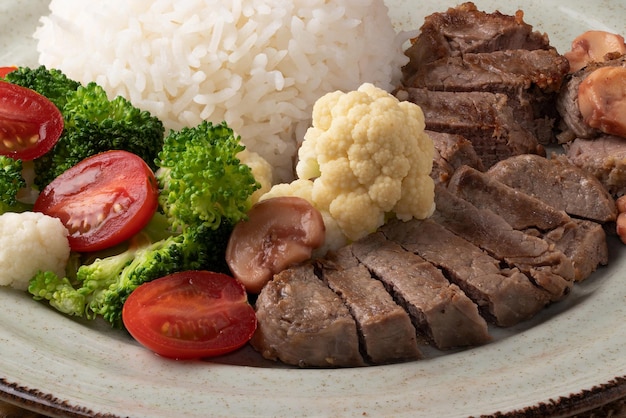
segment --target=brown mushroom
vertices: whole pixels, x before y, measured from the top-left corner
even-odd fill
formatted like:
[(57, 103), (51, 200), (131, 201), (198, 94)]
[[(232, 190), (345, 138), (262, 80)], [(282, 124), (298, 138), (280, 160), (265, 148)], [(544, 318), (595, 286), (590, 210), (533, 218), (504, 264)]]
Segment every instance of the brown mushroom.
[(268, 199), (255, 204), (248, 213), (248, 220), (237, 223), (230, 237), (226, 252), (226, 260), (234, 277), (241, 281), (249, 292), (258, 293), (273, 275), (292, 265), (309, 259), (313, 250), (324, 244), (325, 234), (324, 222), (321, 213), (306, 200), (298, 197), (289, 196)]

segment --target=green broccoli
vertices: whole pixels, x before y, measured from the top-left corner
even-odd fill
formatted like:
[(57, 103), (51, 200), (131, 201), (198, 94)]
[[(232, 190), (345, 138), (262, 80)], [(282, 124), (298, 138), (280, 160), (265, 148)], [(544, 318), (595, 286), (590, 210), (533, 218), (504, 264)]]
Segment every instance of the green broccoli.
[(229, 225), (225, 224), (216, 230), (211, 229), (204, 225), (189, 229), (178, 235), (173, 235), (155, 242), (137, 237), (133, 241), (127, 250), (119, 254), (95, 259), (92, 263), (81, 265), (76, 272), (74, 281), (67, 277), (60, 277), (50, 271), (41, 271), (31, 279), (28, 291), (38, 300), (48, 300), (51, 306), (66, 314), (93, 319), (100, 315), (114, 327), (120, 328), (123, 326), (121, 314), (124, 303), (132, 291), (141, 284), (178, 271), (209, 269), (226, 273), (228, 269), (223, 256), (223, 251), (215, 250), (224, 245), (232, 229)]
[(64, 119), (64, 130), (56, 145), (46, 154), (34, 160), (35, 174), (34, 184), (41, 190), (55, 178), (69, 168), (88, 157), (98, 153), (114, 149), (125, 150), (139, 155), (152, 169), (156, 169), (155, 160), (162, 147), (165, 131), (162, 121), (150, 114), (135, 107), (127, 100), (120, 96), (110, 100), (102, 87), (93, 82), (83, 86), (78, 82), (70, 79), (60, 71), (41, 66), (35, 69), (21, 67), (5, 76), (5, 80), (34, 90), (50, 99), (60, 110)]
[(159, 170), (161, 211), (156, 213), (141, 233), (134, 237), (129, 247), (119, 253), (104, 256), (82, 264), (75, 273), (68, 272), (68, 277), (60, 277), (50, 272), (40, 272), (30, 280), (29, 292), (37, 299), (49, 301), (52, 306), (65, 313), (92, 319), (100, 315), (115, 327), (122, 327), (121, 314), (123, 305), (130, 293), (139, 285), (174, 272), (188, 270), (206, 270), (229, 273), (225, 257), (226, 246), (235, 223), (246, 216), (251, 194), (259, 187), (249, 167), (241, 163), (235, 156), (244, 148), (225, 123), (215, 126), (205, 121), (195, 128), (185, 128), (177, 132), (172, 131), (165, 140), (158, 164)]
[(177, 132), (172, 131), (165, 139), (157, 164), (160, 167), (156, 174), (161, 190), (159, 200), (160, 206), (175, 228), (198, 224), (199, 222), (206, 223), (216, 227), (225, 219), (233, 224), (244, 218), (250, 206), (249, 196), (261, 186), (255, 179), (250, 168), (237, 158), (237, 154), (245, 149), (240, 142), (240, 137), (235, 135), (225, 122), (216, 126), (206, 120), (195, 127), (183, 129)]
[(21, 212), (30, 209), (33, 205), (21, 202), (17, 199), (19, 191), (26, 187), (27, 183), (23, 176), (23, 164), (21, 160), (17, 160), (9, 157), (0, 155), (0, 214), (7, 212)]
[(61, 111), (64, 117), (65, 129), (59, 140), (50, 152), (35, 160), (35, 184), (41, 189), (66, 170), (88, 157), (104, 151), (116, 149), (129, 151), (141, 157), (152, 169), (156, 169), (155, 160), (163, 145), (164, 127), (161, 121), (146, 111), (141, 111), (120, 95), (110, 101), (103, 88), (95, 83), (90, 83), (85, 86), (80, 86), (75, 92), (67, 95), (66, 102)]
[(7, 74), (4, 79), (5, 81), (31, 89), (46, 97), (56, 105), (61, 110), (64, 106), (68, 95), (77, 90), (81, 84), (78, 82), (69, 78), (59, 70), (55, 69), (48, 70), (45, 66), (40, 66), (36, 68), (21, 67)]

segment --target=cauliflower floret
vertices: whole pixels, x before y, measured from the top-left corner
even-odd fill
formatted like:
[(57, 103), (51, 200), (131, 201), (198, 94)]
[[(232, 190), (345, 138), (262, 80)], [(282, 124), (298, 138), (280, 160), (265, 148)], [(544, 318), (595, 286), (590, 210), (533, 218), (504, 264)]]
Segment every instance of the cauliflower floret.
[(30, 279), (40, 270), (54, 272), (61, 277), (65, 276), (66, 265), (70, 254), (70, 248), (68, 240), (68, 232), (59, 219), (36, 212), (29, 212), (17, 213), (9, 212), (0, 216), (0, 265), (0, 285), (12, 287), (21, 290), (27, 290)]
[(272, 186), (272, 182), (273, 170), (271, 165), (262, 156), (255, 152), (250, 151), (246, 148), (237, 155), (241, 162), (249, 166), (255, 179), (262, 186), (249, 197), (252, 205), (258, 202), (260, 197), (269, 191)]
[(366, 82), (358, 90), (346, 93), (336, 91), (321, 97), (315, 104), (313, 110), (313, 123), (306, 133), (298, 154), (299, 159), (296, 169), (298, 179), (292, 183), (274, 186), (264, 198), (281, 195), (296, 195), (307, 199), (321, 212), (326, 223), (328, 241), (323, 249), (334, 249), (365, 236), (380, 227), (391, 214), (404, 221), (414, 218), (423, 219), (429, 217), (434, 211), (434, 182), (430, 176), (433, 160), (434, 144), (425, 132), (424, 116), (420, 107), (410, 102), (402, 102), (387, 92)]

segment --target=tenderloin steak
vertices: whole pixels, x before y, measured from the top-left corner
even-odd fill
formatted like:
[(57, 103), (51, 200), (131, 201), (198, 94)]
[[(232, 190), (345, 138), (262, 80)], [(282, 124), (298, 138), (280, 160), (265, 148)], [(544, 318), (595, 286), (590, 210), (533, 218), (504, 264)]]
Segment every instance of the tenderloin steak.
[[(488, 174), (495, 179), (513, 188), (539, 199), (553, 207), (564, 211), (570, 215), (595, 221), (602, 223), (616, 220), (617, 211), (614, 199), (600, 181), (592, 174), (594, 169), (586, 170), (574, 164), (564, 156), (554, 156), (550, 158), (545, 158), (534, 155), (520, 155), (499, 162), (488, 170)], [(609, 153), (603, 152), (598, 157), (605, 156)]]
[(421, 220), (414, 219), (406, 222), (396, 220), (388, 223), (380, 229), (386, 237), (442, 269), (450, 280), (461, 288), (477, 305), (482, 315), (499, 326), (512, 326), (533, 316), (550, 302), (550, 297), (547, 292), (533, 284), (532, 280), (516, 268), (501, 268), (500, 262), (470, 242), (454, 234), (431, 219)]
[[(543, 201), (511, 187), (488, 175), (466, 166), (457, 169), (448, 184), (449, 191), (480, 209), (489, 210), (501, 216), (512, 228), (544, 239), (569, 258), (574, 266), (574, 281), (585, 280), (600, 264), (606, 264), (608, 260), (608, 249), (604, 230), (599, 224), (571, 218), (565, 211), (557, 209)], [(542, 184), (553, 180), (528, 172), (533, 168), (529, 167), (521, 173), (535, 181), (535, 187), (540, 188)]]
[(519, 269), (533, 278), (535, 282), (549, 293), (553, 301), (557, 301), (569, 294), (574, 276), (574, 268), (572, 262), (561, 251), (557, 250), (547, 241), (514, 229), (501, 217), (492, 211), (479, 209), (467, 201), (452, 194), (443, 187), (438, 186), (435, 195), (436, 210), (432, 218), (456, 234), (468, 240), (489, 253), (495, 258)]
[(549, 40), (547, 35), (533, 30), (533, 27), (523, 21), (523, 12), (519, 11), (513, 16), (503, 14), (497, 11), (493, 13), (488, 13), (478, 10), (475, 4), (471, 2), (465, 2), (454, 8), (450, 8), (444, 12), (434, 13), (426, 17), (424, 22), (420, 29), (420, 34), (405, 52), (410, 59), (409, 63), (403, 68), (403, 72), (410, 74), (415, 72), (414, 66), (434, 61), (443, 57), (461, 55), (466, 53), (489, 52), (503, 50), (525, 49), (529, 50), (550, 48)]
[(352, 243), (352, 252), (385, 286), (394, 297), (409, 313), (416, 328), (426, 335), (437, 348), (442, 349), (479, 345), (490, 341), (486, 322), (480, 315), (477, 307), (458, 286), (450, 283), (437, 268), (419, 256), (406, 250), (396, 243), (389, 241), (382, 233), (378, 232)]
[(407, 87), (398, 90), (395, 95), (401, 100), (407, 100), (420, 106), (424, 113), (426, 126), (428, 130), (460, 135), (468, 139), (481, 159), (484, 167), (488, 168), (500, 160), (516, 155), (529, 153), (545, 155), (545, 150), (538, 142), (535, 135), (519, 123), (519, 119), (515, 115), (513, 109), (510, 105), (508, 96), (500, 93), (484, 92), (460, 92), (432, 91), (427, 89)]
[(565, 145), (566, 155), (570, 162), (590, 173), (599, 180), (611, 195), (616, 198), (626, 194), (626, 139), (620, 137), (609, 135), (604, 135), (592, 140), (587, 140), (579, 138), (570, 143)]
[(359, 340), (356, 323), (341, 298), (316, 276), (312, 264), (308, 263), (281, 271), (261, 291), (254, 305), (257, 313), (258, 326), (250, 344), (267, 359), (279, 360), (286, 364), (302, 367), (339, 367), (362, 366), (366, 364), (359, 350)]
[(371, 364), (381, 364), (421, 358), (416, 331), (407, 312), (396, 303), (380, 281), (372, 277), (369, 271), (353, 254), (350, 246), (346, 246), (331, 254), (326, 259), (317, 261), (320, 276), (327, 285), (337, 294), (341, 297), (356, 321), (364, 358)]
[(441, 132), (427, 131), (426, 132), (433, 142), (435, 150), (433, 161), (433, 167), (431, 172), (431, 176), (436, 183), (446, 183), (457, 168), (466, 165), (484, 172), (484, 167), (471, 142), (461, 135), (450, 134)]

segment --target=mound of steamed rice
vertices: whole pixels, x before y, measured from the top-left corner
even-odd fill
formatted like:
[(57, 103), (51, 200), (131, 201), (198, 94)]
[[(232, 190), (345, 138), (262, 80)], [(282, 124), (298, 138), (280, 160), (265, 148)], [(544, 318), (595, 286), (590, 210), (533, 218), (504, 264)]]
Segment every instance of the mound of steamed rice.
[(224, 120), (240, 135), (248, 148), (260, 154), (275, 167), (274, 180), (284, 181), (292, 179), (292, 167), (298, 146), (310, 122), (313, 103), (325, 93), (336, 90), (354, 90), (367, 81), (389, 91), (400, 76), (400, 67), (407, 61), (401, 50), (403, 41), (395, 32), (383, 0), (144, 0), (93, 0), (87, 1), (51, 0), (49, 15), (43, 17), (34, 35), (37, 41), (40, 65), (63, 70), (68, 76), (84, 83), (94, 81), (102, 85), (110, 96), (122, 95), (139, 107), (161, 118), (168, 130), (194, 125), (205, 119), (218, 123)]

